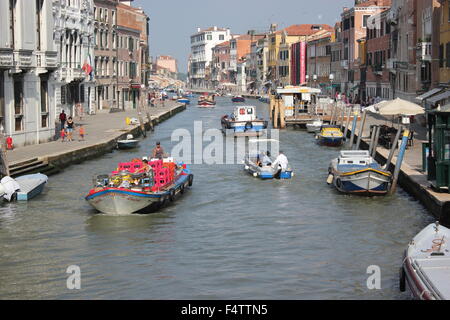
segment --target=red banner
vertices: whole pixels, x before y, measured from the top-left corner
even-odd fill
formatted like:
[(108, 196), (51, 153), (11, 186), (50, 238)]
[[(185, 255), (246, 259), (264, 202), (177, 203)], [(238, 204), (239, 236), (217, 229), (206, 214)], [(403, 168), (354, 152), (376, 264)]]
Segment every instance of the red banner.
[(301, 42), (300, 45), (300, 84), (302, 84), (306, 82), (306, 42)]

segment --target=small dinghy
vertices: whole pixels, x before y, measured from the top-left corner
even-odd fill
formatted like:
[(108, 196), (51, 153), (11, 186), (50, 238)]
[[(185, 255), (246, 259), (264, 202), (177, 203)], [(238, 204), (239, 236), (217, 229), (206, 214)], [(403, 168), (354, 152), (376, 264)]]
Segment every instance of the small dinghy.
[(306, 124), (307, 132), (312, 133), (319, 133), (323, 125), (323, 121), (319, 119), (312, 122), (313, 123), (308, 123)]
[(328, 184), (333, 184), (338, 191), (345, 193), (373, 196), (374, 195), (385, 195), (389, 190), (392, 179), (392, 175), (389, 171), (383, 170), (379, 164), (372, 158), (367, 150), (351, 150), (347, 151), (341, 151), (339, 157), (332, 160), (328, 168), (329, 175), (327, 181)]
[(190, 104), (190, 100), (186, 98), (180, 98), (176, 101), (179, 103), (188, 104)]
[(126, 140), (118, 140), (117, 144), (119, 149), (125, 150), (128, 149), (132, 149), (138, 147), (139, 141), (139, 140), (134, 139), (133, 135), (132, 134), (128, 134)]
[(291, 179), (294, 175), (292, 168), (288, 164), (287, 170), (280, 172), (277, 178), (278, 168), (273, 168), (272, 165), (273, 161), (270, 157), (270, 153), (267, 151), (264, 153), (256, 151), (261, 149), (256, 145), (259, 143), (266, 143), (265, 146), (267, 149), (267, 142), (275, 143), (279, 143), (279, 141), (274, 139), (250, 139), (249, 141), (250, 149), (251, 151), (246, 155), (243, 161), (244, 166), (244, 170), (253, 176), (262, 179), (272, 179), (276, 178), (283, 179)]
[(414, 298), (422, 300), (450, 300), (450, 248), (449, 244), (450, 238), (450, 230), (437, 222), (429, 225), (414, 237), (405, 251), (402, 267), (400, 269), (400, 290), (405, 292), (407, 284)]
[(43, 191), (44, 187), (48, 180), (47, 176), (43, 174), (38, 173), (34, 174), (24, 175), (14, 179), (8, 176), (3, 177), (0, 181), (0, 196), (5, 200), (9, 202), (15, 200), (22, 201), (26, 201), (30, 200), (38, 195)]

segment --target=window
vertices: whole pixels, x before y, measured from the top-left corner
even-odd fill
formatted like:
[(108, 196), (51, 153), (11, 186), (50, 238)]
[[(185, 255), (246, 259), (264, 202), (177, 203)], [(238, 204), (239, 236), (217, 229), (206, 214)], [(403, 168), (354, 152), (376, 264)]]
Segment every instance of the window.
[(368, 18), (371, 16), (369, 15), (363, 15), (363, 20), (362, 24), (363, 28), (367, 28), (367, 24)]
[(450, 42), (446, 44), (446, 68), (450, 68)]
[(19, 76), (14, 78), (14, 104), (15, 126), (15, 131), (22, 131), (23, 129), (23, 78)]
[(0, 72), (0, 127), (1, 125), (4, 129), (5, 124), (4, 122), (5, 108), (5, 104), (4, 85), (4, 73), (2, 72)]
[(224, 40), (225, 39), (224, 35), (219, 35), (219, 40)]
[(212, 40), (212, 35), (207, 35), (207, 40)]
[(444, 48), (442, 43), (439, 48), (439, 67), (442, 68), (443, 68), (444, 64)]
[(41, 113), (41, 127), (43, 128), (47, 128), (48, 126), (48, 80), (46, 76), (41, 75), (40, 78), (40, 87)]
[(9, 9), (10, 27), (10, 48), (14, 48), (15, 38), (14, 33), (15, 29), (14, 24), (15, 26), (15, 10), (16, 0), (10, 0), (9, 3)]
[(36, 40), (37, 50), (40, 51), (41, 49), (41, 43), (42, 39), (41, 34), (41, 14), (43, 2), (43, 0), (36, 0)]

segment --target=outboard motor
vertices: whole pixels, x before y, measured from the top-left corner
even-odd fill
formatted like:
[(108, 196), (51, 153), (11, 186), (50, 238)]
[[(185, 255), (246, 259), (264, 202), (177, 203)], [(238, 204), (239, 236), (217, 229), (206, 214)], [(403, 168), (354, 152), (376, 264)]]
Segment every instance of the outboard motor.
[(15, 199), (16, 198), (16, 194), (20, 189), (20, 185), (12, 178), (8, 176), (4, 176), (0, 181), (0, 186), (1, 184), (0, 190), (2, 195), (5, 200), (9, 202)]

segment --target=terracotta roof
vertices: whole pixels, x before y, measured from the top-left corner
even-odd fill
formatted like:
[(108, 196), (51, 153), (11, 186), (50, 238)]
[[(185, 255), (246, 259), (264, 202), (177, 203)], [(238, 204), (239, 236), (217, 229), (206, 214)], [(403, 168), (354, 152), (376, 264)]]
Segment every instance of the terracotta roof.
[(355, 7), (361, 7), (378, 6), (391, 6), (391, 0), (369, 0), (355, 5)]
[(230, 42), (231, 41), (227, 41), (220, 43), (215, 46), (217, 47), (222, 47), (229, 46)]
[[(306, 36), (311, 35), (321, 30), (325, 30), (332, 31), (333, 29), (334, 28), (329, 25), (325, 24), (301, 24), (297, 25), (292, 25), (276, 32), (278, 34), (282, 34), (285, 30), (288, 36), (300, 36), (304, 35)], [(315, 26), (323, 28), (321, 29), (315, 29), (312, 27), (317, 27)]]

